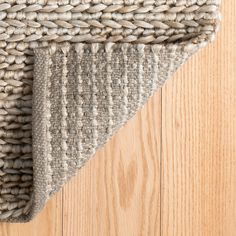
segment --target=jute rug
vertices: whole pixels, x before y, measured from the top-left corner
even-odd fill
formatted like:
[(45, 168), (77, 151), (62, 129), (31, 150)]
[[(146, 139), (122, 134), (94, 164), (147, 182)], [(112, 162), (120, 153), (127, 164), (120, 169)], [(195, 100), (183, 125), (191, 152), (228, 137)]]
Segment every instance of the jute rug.
[(61, 188), (112, 135), (125, 123), (129, 120), (146, 101), (189, 57), (213, 39), (218, 27), (219, 14), (218, 10), (219, 0), (0, 0), (0, 144), (0, 220), (11, 222), (23, 222), (31, 220), (44, 206), (49, 198)]

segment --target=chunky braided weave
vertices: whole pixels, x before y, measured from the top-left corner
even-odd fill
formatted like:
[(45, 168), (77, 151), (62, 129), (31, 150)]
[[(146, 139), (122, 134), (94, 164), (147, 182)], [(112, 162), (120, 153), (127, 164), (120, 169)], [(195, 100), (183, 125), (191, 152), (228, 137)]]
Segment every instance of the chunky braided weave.
[(28, 214), (31, 204), (31, 195), (33, 188), (33, 180), (31, 136), (32, 91), (34, 54), (33, 49), (47, 45), (53, 42), (58, 43), (68, 42), (75, 43), (103, 43), (107, 42), (120, 43), (151, 44), (164, 44), (173, 43), (178, 44), (199, 43), (211, 40), (216, 30), (219, 16), (218, 9), (219, 0), (57, 0), (0, 0), (0, 220), (12, 219)]

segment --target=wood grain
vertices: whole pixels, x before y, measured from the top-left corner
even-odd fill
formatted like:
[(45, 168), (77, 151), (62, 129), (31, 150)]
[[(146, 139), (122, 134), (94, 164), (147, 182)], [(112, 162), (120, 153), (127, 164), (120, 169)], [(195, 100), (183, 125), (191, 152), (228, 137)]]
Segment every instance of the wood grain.
[[(64, 222), (63, 233), (68, 236), (81, 235), (127, 235), (131, 236), (146, 235), (159, 235), (160, 224), (160, 168), (160, 123), (161, 119), (160, 104), (160, 93), (157, 93), (151, 101), (126, 125), (121, 129), (111, 141), (90, 160), (86, 167), (82, 169), (78, 177), (68, 184), (64, 189)], [(148, 128), (151, 124), (152, 129)]]
[(127, 123), (79, 172), (57, 195), (50, 200), (46, 207), (32, 222), (25, 224), (0, 224), (0, 236), (9, 236), (117, 236), (236, 236), (236, 226), (236, 94), (236, 32), (235, 28), (236, 14), (236, 2), (232, 0), (222, 1), (222, 12), (223, 18), (220, 32), (215, 42), (209, 45), (189, 60), (164, 87), (155, 94), (138, 114)]
[(236, 130), (236, 69), (235, 30), (233, 30), (232, 17), (235, 13), (236, 5), (235, 1), (228, 1), (223, 6), (222, 11), (224, 16), (220, 33), (216, 43), (209, 45), (196, 55), (184, 66), (178, 72), (173, 80), (168, 82), (162, 89), (162, 153), (161, 158), (162, 162), (161, 205), (161, 234), (167, 236), (185, 235), (198, 236), (221, 236), (236, 236), (236, 230)]

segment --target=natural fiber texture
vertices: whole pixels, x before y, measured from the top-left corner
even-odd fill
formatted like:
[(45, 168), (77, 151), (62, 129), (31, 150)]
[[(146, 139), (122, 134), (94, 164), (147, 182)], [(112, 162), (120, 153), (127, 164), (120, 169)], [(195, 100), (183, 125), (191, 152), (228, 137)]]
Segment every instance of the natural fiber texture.
[[(152, 93), (191, 55), (213, 38), (218, 25), (218, 0), (83, 0), (63, 0), (53, 1), (33, 0), (29, 1), (23, 0), (0, 0), (0, 150), (0, 219), (13, 222), (28, 221), (42, 208), (49, 197), (61, 188), (68, 179), (75, 174), (94, 153), (102, 145), (141, 107)], [(33, 99), (33, 123), (32, 120), (32, 97)]]

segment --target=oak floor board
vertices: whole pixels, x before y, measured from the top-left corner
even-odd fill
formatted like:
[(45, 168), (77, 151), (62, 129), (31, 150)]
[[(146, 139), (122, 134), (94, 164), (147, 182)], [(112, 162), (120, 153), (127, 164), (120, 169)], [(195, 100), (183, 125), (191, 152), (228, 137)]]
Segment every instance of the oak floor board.
[(236, 49), (235, 44), (236, 32), (232, 23), (236, 10), (236, 4), (234, 0), (225, 1), (222, 8), (223, 18), (220, 34), (216, 42), (207, 46), (178, 71), (175, 77), (162, 88), (162, 150), (161, 159), (162, 163), (161, 202), (161, 235), (166, 236), (232, 236), (236, 236), (236, 118)]
[(63, 214), (64, 224), (63, 231), (65, 236), (86, 235), (127, 235), (131, 236), (146, 235), (159, 235), (160, 223), (160, 139), (160, 106), (161, 102), (160, 98), (161, 92), (155, 94), (153, 99), (133, 118), (94, 156), (81, 171), (78, 177), (68, 183), (64, 190), (64, 209)]

